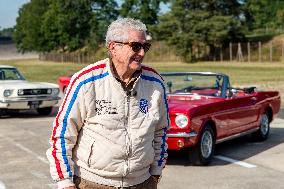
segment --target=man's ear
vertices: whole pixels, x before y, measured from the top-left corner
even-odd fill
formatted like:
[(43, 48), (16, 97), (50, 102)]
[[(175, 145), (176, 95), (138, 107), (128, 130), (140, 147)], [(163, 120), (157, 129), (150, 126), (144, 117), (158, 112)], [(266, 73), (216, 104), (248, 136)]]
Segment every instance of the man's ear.
[(109, 56), (112, 58), (116, 56), (115, 43), (116, 42), (111, 42), (108, 44), (108, 48)]
[(109, 42), (108, 47), (108, 48), (110, 51), (114, 50), (114, 47), (115, 43), (113, 42)]

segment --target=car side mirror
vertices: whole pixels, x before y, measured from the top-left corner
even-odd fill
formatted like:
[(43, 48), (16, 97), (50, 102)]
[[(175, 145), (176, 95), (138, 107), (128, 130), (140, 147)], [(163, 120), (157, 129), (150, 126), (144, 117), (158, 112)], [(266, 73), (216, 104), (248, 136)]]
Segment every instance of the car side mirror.
[(171, 93), (172, 83), (172, 81), (169, 81), (166, 83), (169, 90), (169, 93)]

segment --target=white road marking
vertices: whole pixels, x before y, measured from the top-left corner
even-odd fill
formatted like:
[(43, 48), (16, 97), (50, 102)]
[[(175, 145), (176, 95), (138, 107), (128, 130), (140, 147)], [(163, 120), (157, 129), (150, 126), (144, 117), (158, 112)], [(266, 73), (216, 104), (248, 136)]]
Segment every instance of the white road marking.
[(32, 155), (38, 159), (39, 160), (43, 162), (44, 163), (48, 164), (48, 162), (44, 157), (40, 156), (34, 152), (22, 145), (13, 141), (12, 142), (13, 144), (21, 149), (26, 152)]
[(46, 158), (43, 157), (37, 154), (31, 150), (27, 148), (19, 143), (16, 142), (12, 140), (7, 137), (4, 136), (0, 134), (0, 137), (4, 138), (7, 142), (8, 141), (24, 151), (32, 155), (36, 158), (42, 162), (46, 164), (50, 164), (49, 163)]
[(254, 168), (258, 166), (251, 164), (241, 161), (226, 157), (225, 156), (217, 155), (218, 156), (214, 156), (214, 158), (228, 162), (242, 166), (246, 168)]
[(0, 189), (6, 189), (6, 188), (3, 182), (0, 181)]

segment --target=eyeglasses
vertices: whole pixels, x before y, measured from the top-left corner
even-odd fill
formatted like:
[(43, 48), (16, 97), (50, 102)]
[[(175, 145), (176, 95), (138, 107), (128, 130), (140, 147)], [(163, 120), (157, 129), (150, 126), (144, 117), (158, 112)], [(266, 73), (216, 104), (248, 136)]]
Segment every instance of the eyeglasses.
[(142, 49), (140, 48), (143, 48), (145, 53), (150, 49), (151, 45), (150, 43), (146, 43), (148, 42), (141, 44), (143, 43), (135, 42), (119, 42), (115, 41), (115, 43), (123, 44), (125, 45), (129, 45), (134, 52), (138, 52)]

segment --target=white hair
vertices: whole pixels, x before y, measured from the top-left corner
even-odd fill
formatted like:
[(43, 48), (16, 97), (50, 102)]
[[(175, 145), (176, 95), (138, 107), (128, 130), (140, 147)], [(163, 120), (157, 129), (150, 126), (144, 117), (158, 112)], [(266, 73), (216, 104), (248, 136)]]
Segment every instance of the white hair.
[(128, 30), (130, 29), (142, 31), (145, 33), (145, 38), (147, 29), (145, 24), (143, 24), (140, 20), (136, 20), (132, 18), (119, 18), (111, 23), (108, 27), (105, 40), (106, 40), (106, 46), (108, 46), (109, 42), (114, 41), (125, 42), (127, 41), (129, 37), (128, 34)]

